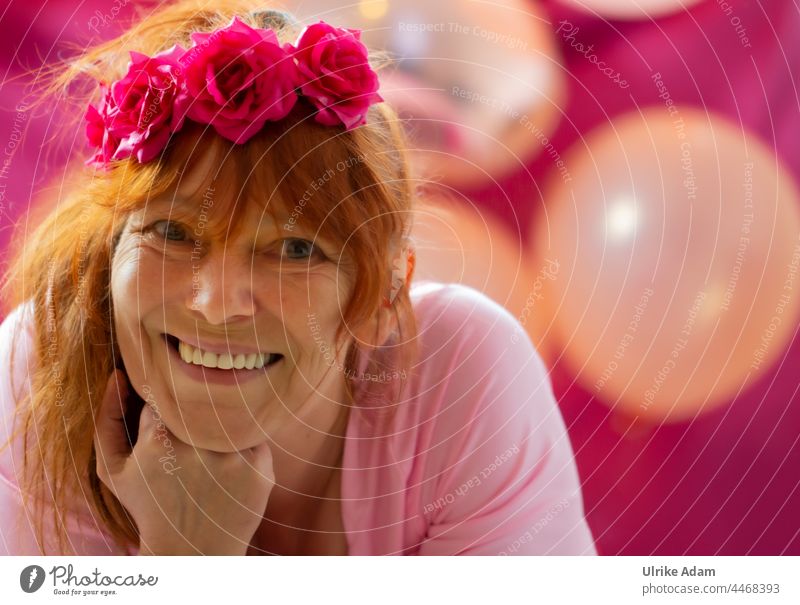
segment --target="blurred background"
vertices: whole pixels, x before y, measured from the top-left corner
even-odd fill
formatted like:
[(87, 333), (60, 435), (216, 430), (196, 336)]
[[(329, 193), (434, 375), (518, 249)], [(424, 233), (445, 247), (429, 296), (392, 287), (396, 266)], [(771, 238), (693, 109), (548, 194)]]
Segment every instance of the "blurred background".
[[(428, 202), (417, 211), (418, 277), (462, 282), (488, 293), (522, 322), (547, 363), (572, 442), (583, 485), (586, 515), (601, 554), (648, 555), (800, 555), (800, 343), (796, 337), (800, 307), (800, 135), (800, 35), (800, 8), (792, 0), (401, 0), (298, 1), (281, 3), (306, 24), (320, 20), (363, 29), (366, 44), (387, 51), (392, 60), (383, 71), (382, 93), (400, 112), (412, 135), (414, 170)], [(70, 140), (54, 140), (59, 112), (34, 112), (19, 74), (116, 35), (135, 14), (158, 4), (133, 0), (10, 0), (0, 14), (0, 248), (6, 247), (12, 224), (24, 218), (33, 195), (54, 179), (67, 152), (86, 153), (81, 130)]]

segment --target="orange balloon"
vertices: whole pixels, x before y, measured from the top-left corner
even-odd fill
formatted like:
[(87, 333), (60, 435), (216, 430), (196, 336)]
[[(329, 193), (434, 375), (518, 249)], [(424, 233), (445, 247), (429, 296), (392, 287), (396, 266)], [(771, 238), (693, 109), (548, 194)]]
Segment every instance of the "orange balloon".
[(362, 39), (370, 48), (386, 50), (397, 62), (380, 70), (381, 94), (406, 119), (415, 149), (412, 163), (420, 177), (432, 177), (457, 186), (473, 186), (520, 169), (549, 146), (548, 138), (557, 126), (566, 94), (565, 73), (553, 28), (540, 4), (523, 0), (498, 0), (490, 3), (455, 0), (404, 0), (400, 2), (369, 0), (332, 5), (329, 0), (304, 0), (291, 8), (307, 24), (321, 18), (336, 25), (363, 29)]
[(725, 403), (760, 376), (782, 355), (800, 316), (800, 211), (797, 187), (789, 173), (777, 162), (773, 151), (751, 135), (717, 117), (695, 110), (678, 110), (658, 108), (630, 114), (598, 129), (568, 151), (565, 161), (570, 173), (551, 182), (546, 191), (547, 210), (536, 218), (533, 257), (558, 260), (562, 268), (558, 279), (546, 282), (545, 302), (558, 352), (583, 385), (623, 414), (650, 421), (681, 421)]
[(561, 0), (561, 2), (599, 16), (624, 20), (630, 20), (659, 17), (686, 10), (701, 0)]
[(542, 283), (558, 273), (558, 266), (546, 263), (538, 268), (527, 263), (519, 236), (488, 213), (482, 213), (466, 201), (456, 202), (449, 199), (435, 197), (429, 198), (414, 211), (412, 235), (416, 248), (415, 282), (429, 280), (446, 283), (460, 283), (477, 289), (505, 307), (523, 326), (537, 348), (543, 347), (541, 324), (540, 297)]

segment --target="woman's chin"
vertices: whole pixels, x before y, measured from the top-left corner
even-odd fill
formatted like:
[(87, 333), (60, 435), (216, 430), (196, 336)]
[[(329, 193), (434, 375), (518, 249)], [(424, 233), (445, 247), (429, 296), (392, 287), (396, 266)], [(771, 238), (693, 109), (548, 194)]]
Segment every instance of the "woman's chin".
[(261, 430), (256, 427), (247, 430), (240, 428), (232, 427), (227, 430), (216, 422), (214, 426), (192, 427), (187, 427), (189, 430), (184, 437), (176, 434), (179, 438), (195, 448), (213, 451), (220, 453), (230, 453), (251, 448), (267, 440), (267, 436)]
[(196, 448), (223, 453), (229, 453), (244, 450), (255, 446), (267, 441), (268, 437), (264, 430), (251, 420), (245, 424), (241, 418), (232, 419), (228, 422), (213, 414), (208, 418), (188, 418), (184, 415), (182, 420), (179, 415), (174, 424), (165, 418), (165, 423), (168, 429), (182, 442)]
[(252, 415), (252, 411), (245, 408), (230, 408), (214, 405), (206, 400), (189, 400), (185, 395), (177, 402), (174, 397), (174, 393), (170, 393), (171, 404), (162, 419), (169, 430), (181, 441), (194, 447), (224, 453), (234, 452), (253, 447), (268, 440), (268, 436), (263, 428)]

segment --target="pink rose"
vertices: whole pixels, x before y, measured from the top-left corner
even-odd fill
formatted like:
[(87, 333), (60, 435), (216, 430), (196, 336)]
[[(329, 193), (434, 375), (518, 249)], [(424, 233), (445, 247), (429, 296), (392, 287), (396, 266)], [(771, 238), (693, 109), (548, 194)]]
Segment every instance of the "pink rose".
[(366, 122), (367, 110), (371, 104), (384, 101), (378, 93), (379, 83), (377, 75), (369, 65), (367, 48), (360, 42), (360, 30), (338, 28), (321, 21), (304, 29), (295, 46), (294, 54), (302, 80), (301, 91), (318, 110), (315, 120), (329, 126), (343, 124), (347, 130)]
[(172, 132), (179, 130), (183, 122), (184, 107), (189, 101), (181, 92), (180, 81), (181, 73), (177, 59), (186, 51), (177, 45), (151, 58), (135, 51), (130, 52), (131, 60), (126, 75), (105, 90), (104, 97), (99, 110), (90, 106), (87, 112), (87, 135), (92, 143), (100, 148), (96, 155), (98, 161), (118, 160), (134, 156), (141, 162), (148, 162), (162, 151)]
[(95, 154), (85, 162), (88, 165), (104, 166), (109, 162), (119, 146), (119, 139), (110, 134), (106, 127), (108, 120), (107, 113), (109, 108), (113, 103), (110, 98), (110, 90), (103, 84), (101, 88), (103, 98), (99, 110), (90, 104), (84, 116), (87, 122), (86, 133), (90, 145), (97, 148)]
[(238, 144), (244, 143), (259, 131), (267, 120), (280, 120), (290, 112), (296, 102), (297, 71), (289, 53), (279, 43), (273, 30), (253, 29), (236, 16), (228, 26), (212, 33), (193, 33), (191, 37), (194, 45), (181, 59), (185, 74), (186, 93), (192, 98), (187, 115), (194, 121), (212, 125), (220, 135)]

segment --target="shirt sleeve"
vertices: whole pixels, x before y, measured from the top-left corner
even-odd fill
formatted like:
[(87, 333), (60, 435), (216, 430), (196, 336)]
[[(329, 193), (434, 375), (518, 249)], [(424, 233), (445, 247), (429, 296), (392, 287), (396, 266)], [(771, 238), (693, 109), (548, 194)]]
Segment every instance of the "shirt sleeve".
[(442, 334), (460, 334), (458, 360), (450, 363), (443, 379), (447, 383), (432, 447), (441, 451), (431, 457), (438, 460), (432, 495), (421, 505), (428, 520), (428, 532), (418, 554), (422, 555), (597, 555), (584, 514), (580, 482), (569, 437), (554, 396), (545, 366), (521, 324), (507, 311), (476, 291), (471, 297), (453, 298), (440, 316), (447, 319)]
[[(34, 363), (34, 338), (32, 301), (15, 308), (0, 325), (0, 447), (7, 446), (0, 450), (0, 555), (42, 555), (42, 550), (35, 537), (33, 507), (29, 498), (28, 509), (24, 505), (19, 478), (22, 474), (23, 446), (21, 433), (13, 434), (19, 423), (16, 410), (17, 402), (30, 394), (30, 372)], [(127, 554), (100, 527), (90, 510), (87, 493), (85, 498), (81, 496), (71, 500), (77, 510), (62, 511), (61, 518), (67, 529), (66, 541), (76, 555), (104, 555)], [(45, 555), (59, 554), (55, 538), (52, 504), (45, 500), (43, 521), (44, 525)], [(29, 456), (39, 450), (34, 441)]]

